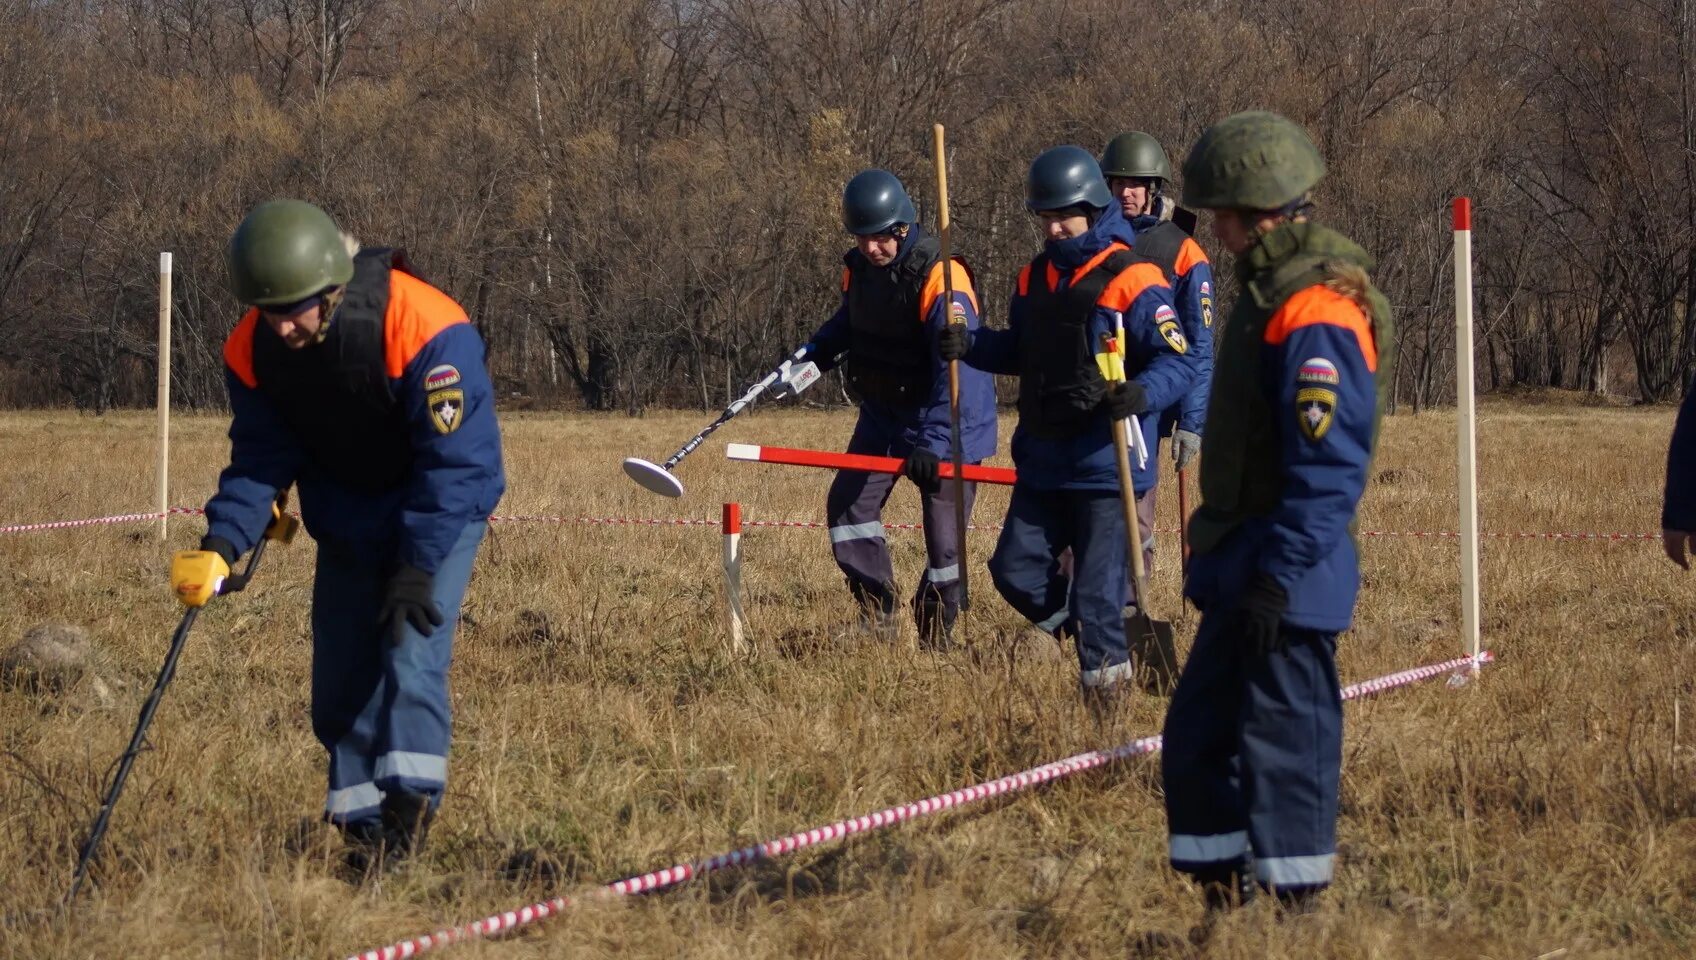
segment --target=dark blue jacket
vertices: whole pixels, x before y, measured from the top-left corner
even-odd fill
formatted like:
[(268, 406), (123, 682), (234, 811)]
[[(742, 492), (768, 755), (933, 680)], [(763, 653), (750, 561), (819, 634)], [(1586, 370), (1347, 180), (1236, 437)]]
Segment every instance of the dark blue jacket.
[(1299, 291), (1281, 306), (1268, 323), (1260, 350), (1262, 394), (1278, 425), (1279, 506), (1269, 514), (1248, 519), (1213, 550), (1192, 554), (1184, 592), (1201, 606), (1234, 602), (1256, 571), (1268, 573), (1289, 593), (1290, 606), (1283, 622), (1298, 628), (1338, 632), (1350, 626), (1360, 584), (1356, 542), (1348, 529), (1366, 485), (1373, 440), (1378, 349), (1366, 315), (1354, 302), (1321, 285)]
[[(1098, 300), (1088, 333), (1093, 344), (1104, 333), (1113, 333), (1122, 315), (1126, 373), (1146, 390), (1148, 407), (1137, 416), (1151, 457), (1140, 469), (1132, 453), (1133, 487), (1140, 494), (1155, 486), (1157, 474), (1158, 413), (1178, 403), (1190, 389), (1196, 373), (1179, 327), (1171, 291), (1157, 267), (1141, 262), (1130, 267), (1111, 282)], [(1018, 375), (1020, 368), (1018, 348), (1024, 326), (1044, 324), (1045, 318), (1033, 315), (1026, 296), (1031, 284), (1048, 283), (1052, 291), (1066, 288), (1113, 250), (1129, 247), (1135, 238), (1130, 225), (1116, 205), (1105, 211), (1088, 231), (1074, 238), (1046, 243), (1051, 269), (1048, 276), (1035, 276), (1029, 263), (1022, 271), (1009, 306), (1009, 326), (1006, 330), (980, 329), (966, 356), (966, 363), (992, 373)], [(1110, 424), (1105, 412), (1097, 411), (1082, 433), (1060, 440), (1039, 438), (1019, 425), (1010, 445), (1020, 484), (1036, 489), (1118, 490), (1120, 486)]]
[(1687, 532), (1696, 531), (1696, 390), (1688, 390), (1680, 407), (1668, 451), (1661, 527), (1666, 530)]
[[(905, 456), (915, 445), (922, 445), (945, 460), (951, 457), (950, 425), (951, 421), (948, 367), (931, 349), (933, 372), (931, 396), (927, 405), (900, 410), (867, 400), (861, 403), (861, 424), (873, 426), (886, 440), (889, 456)], [(973, 463), (993, 457), (999, 440), (993, 377), (963, 364), (959, 370), (963, 461)], [(836, 311), (809, 341), (807, 358), (817, 362), (822, 370), (830, 370), (846, 356), (852, 342), (848, 309), (847, 273), (845, 269), (841, 300)], [(948, 321), (948, 308), (943, 293), (942, 263), (931, 268), (921, 299), (921, 316), (913, 319), (926, 325), (925, 343), (934, 344), (938, 332)], [(952, 273), (954, 302), (963, 310), (969, 330), (981, 327), (975, 289), (963, 270), (956, 266)], [(925, 233), (915, 224), (902, 239), (896, 259), (885, 270), (897, 265)]]
[[(1185, 239), (1173, 265), (1172, 293), (1188, 344), (1187, 354), (1196, 368), (1195, 383), (1178, 403), (1161, 414), (1161, 436), (1170, 436), (1174, 427), (1201, 435), (1205, 425), (1207, 400), (1213, 377), (1213, 336), (1214, 280), (1210, 263), (1199, 245), (1192, 239)], [(1135, 217), (1130, 223), (1137, 234), (1166, 221), (1152, 215)]]
[[(209, 534), (229, 540), (238, 552), (248, 551), (263, 533), (277, 492), (296, 482), (305, 527), (324, 550), (340, 545), (375, 542), (392, 546), (395, 564), (411, 565), (434, 574), (467, 525), (487, 519), (505, 489), (500, 437), (482, 340), (454, 301), (420, 280), (397, 270), (393, 272), (384, 333), (384, 364), (407, 438), (401, 483), (386, 491), (355, 490), (331, 475), (332, 469), (316, 460), (257, 380), (252, 358), (254, 337), (266, 335), (257, 311), (249, 311), (227, 341), (224, 355), (232, 412), (230, 464), (220, 475), (218, 491), (206, 505)], [(326, 421), (321, 429), (336, 430), (339, 424)], [(373, 442), (367, 448), (374, 453), (386, 445)]]

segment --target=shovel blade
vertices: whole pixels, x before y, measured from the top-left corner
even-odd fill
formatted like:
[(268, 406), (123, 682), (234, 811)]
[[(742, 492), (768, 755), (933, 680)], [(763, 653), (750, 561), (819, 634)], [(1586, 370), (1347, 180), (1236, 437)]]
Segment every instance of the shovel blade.
[(1129, 649), (1139, 683), (1146, 692), (1163, 696), (1169, 695), (1175, 686), (1179, 672), (1172, 623), (1155, 619), (1140, 611), (1125, 618), (1124, 625)]

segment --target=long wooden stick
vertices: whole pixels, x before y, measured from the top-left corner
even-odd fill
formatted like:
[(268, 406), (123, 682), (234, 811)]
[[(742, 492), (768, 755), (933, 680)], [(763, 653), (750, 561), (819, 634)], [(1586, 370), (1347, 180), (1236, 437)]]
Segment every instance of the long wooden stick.
[[(1130, 444), (1127, 420), (1117, 419), (1111, 424), (1120, 480), (1122, 508), (1125, 515), (1138, 610), (1146, 616), (1148, 612), (1148, 591), (1143, 552), (1143, 537), (1136, 512), (1136, 494), (1134, 488), (1134, 474), (1130, 466), (1129, 453)], [(1103, 334), (1101, 338), (1103, 350), (1111, 357), (1117, 353), (1117, 341), (1115, 335)], [(1122, 369), (1116, 368), (1110, 359), (1109, 366), (1112, 371), (1109, 382), (1121, 382), (1124, 378)], [(1121, 329), (1117, 336), (1124, 336)]]
[[(950, 399), (950, 435), (954, 482), (956, 524), (958, 533), (959, 609), (963, 612), (969, 608), (969, 577), (970, 562), (967, 551), (967, 521), (961, 419), (959, 360), (951, 360), (948, 364)], [(948, 195), (944, 126), (939, 123), (934, 125), (934, 160), (939, 198), (938, 227), (941, 250), (946, 317), (949, 324), (966, 322), (962, 314), (956, 322), (952, 281), (951, 230)]]
[(157, 465), (158, 521), (158, 536), (161, 541), (166, 541), (168, 530), (169, 492), (169, 442), (172, 290), (172, 253), (161, 251), (159, 263), (158, 298), (158, 338), (156, 372), (156, 400), (158, 431)]

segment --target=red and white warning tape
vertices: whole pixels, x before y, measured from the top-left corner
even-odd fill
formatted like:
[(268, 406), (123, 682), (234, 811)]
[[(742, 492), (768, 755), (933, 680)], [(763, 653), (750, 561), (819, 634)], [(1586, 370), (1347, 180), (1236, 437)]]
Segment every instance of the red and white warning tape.
[[(726, 868), (784, 855), (804, 848), (902, 823), (993, 797), (1013, 793), (1132, 757), (1156, 753), (1162, 748), (1160, 735), (1142, 738), (1108, 750), (1090, 751), (993, 780), (767, 841), (702, 859), (615, 881), (584, 896), (583, 900), (602, 900), (663, 889)], [(572, 906), (579, 901), (563, 896), (354, 955), (348, 960), (398, 960), (451, 944), (494, 935), (543, 920)], [(1472, 670), (1494, 658), (1487, 650), (1476, 658), (1466, 657), (1411, 669), (1351, 685), (1342, 690), (1342, 699), (1351, 700), (1447, 674)]]
[[(91, 518), (0, 526), (0, 533), (17, 533), (146, 521), (159, 519), (163, 514), (155, 512)], [(203, 510), (192, 508), (175, 507), (169, 509), (165, 515), (201, 514)]]
[[(492, 515), (490, 522), (571, 525), (720, 527), (722, 520), (695, 518), (637, 518), (549, 515)], [(1482, 539), (1574, 541), (1654, 541), (1660, 539), (1660, 533), (1534, 532), (1481, 533)], [(162, 515), (152, 512), (70, 520), (0, 526), (0, 534), (32, 532), (156, 520)], [(1458, 539), (1459, 534), (1452, 531), (1360, 531), (1361, 536), (1376, 538)], [(783, 520), (745, 520), (742, 526), (754, 528), (825, 529), (829, 524), (817, 521)], [(904, 531), (923, 530), (922, 523), (884, 523), (885, 529)], [(198, 508), (172, 507), (166, 515), (202, 515), (204, 511)], [(973, 524), (970, 529), (994, 531), (1002, 529), (1000, 524)], [(1176, 528), (1158, 528), (1157, 532), (1176, 533)]]

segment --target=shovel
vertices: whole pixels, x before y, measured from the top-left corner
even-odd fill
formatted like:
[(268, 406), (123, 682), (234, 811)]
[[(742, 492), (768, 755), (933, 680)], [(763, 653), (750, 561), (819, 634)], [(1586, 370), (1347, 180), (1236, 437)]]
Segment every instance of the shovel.
[[(1148, 612), (1148, 587), (1143, 555), (1143, 540), (1137, 515), (1126, 420), (1116, 420), (1112, 426), (1120, 481), (1122, 506), (1125, 516), (1136, 596), (1136, 614), (1125, 618), (1124, 625), (1130, 656), (1139, 684), (1150, 693), (1168, 696), (1175, 682), (1177, 661), (1172, 623), (1153, 619)], [(1115, 336), (1103, 334), (1102, 340), (1105, 351), (1111, 359), (1108, 364), (1110, 382), (1123, 382), (1124, 368), (1119, 361)]]

